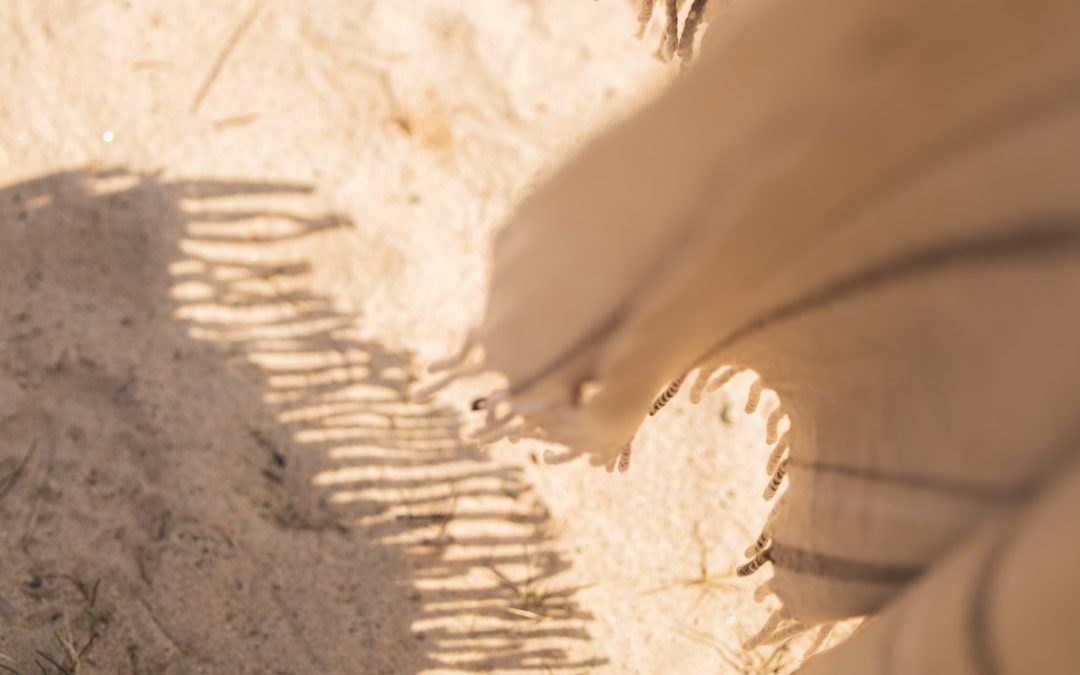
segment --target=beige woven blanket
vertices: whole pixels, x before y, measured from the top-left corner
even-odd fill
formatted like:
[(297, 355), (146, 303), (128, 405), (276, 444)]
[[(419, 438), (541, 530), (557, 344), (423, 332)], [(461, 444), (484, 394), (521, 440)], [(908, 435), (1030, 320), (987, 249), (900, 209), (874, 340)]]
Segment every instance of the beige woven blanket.
[(774, 511), (741, 573), (772, 568), (762, 592), (776, 594), (784, 606), (752, 644), (852, 616), (882, 614), (846, 643), (807, 664), (809, 673), (1078, 673), (1075, 608), (1080, 600), (1080, 475), (1074, 467), (1080, 445), (1080, 8), (1075, 0), (951, 2), (761, 1), (657, 101), (590, 144), (522, 203), (494, 246), (494, 275), (487, 313), (459, 357), (440, 365), (452, 376), (489, 369), (504, 374), (506, 387), (476, 404), (489, 412), (480, 439), (531, 438), (552, 444), (551, 462), (588, 454), (596, 463), (626, 469), (637, 426), (687, 379), (694, 400), (745, 368), (761, 375), (746, 405), (754, 409), (764, 390), (774, 390), (782, 405), (771, 417), (767, 441), (775, 450), (761, 478), (766, 498), (779, 494)]

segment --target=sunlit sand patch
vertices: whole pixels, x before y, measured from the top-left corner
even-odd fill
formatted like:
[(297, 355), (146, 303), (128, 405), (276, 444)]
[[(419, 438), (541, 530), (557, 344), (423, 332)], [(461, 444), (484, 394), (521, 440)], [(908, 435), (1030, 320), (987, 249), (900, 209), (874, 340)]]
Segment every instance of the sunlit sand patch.
[[(430, 465), (419, 464), (394, 467), (391, 473), (380, 466), (350, 466), (319, 473), (311, 478), (314, 485), (331, 485), (375, 479), (391, 479), (395, 481), (414, 481), (421, 485), (429, 485), (433, 476), (433, 470)], [(449, 460), (438, 463), (438, 480), (443, 481), (451, 481), (460, 484), (470, 480), (482, 480), (501, 477), (502, 472), (488, 468), (490, 464), (467, 460)]]
[[(372, 401), (370, 402), (390, 401), (395, 392), (392, 387), (366, 384), (350, 384), (341, 386), (338, 390), (326, 394), (321, 399), (329, 403), (338, 402)], [(310, 401), (311, 397), (309, 392), (305, 389), (284, 389), (282, 390), (268, 390), (263, 397), (265, 402), (277, 405), (297, 402), (302, 403)]]
[(345, 411), (335, 413), (327, 413), (322, 416), (324, 426), (328, 428), (335, 427), (346, 427), (365, 428), (373, 430), (391, 430), (395, 433), (406, 435), (440, 435), (444, 437), (448, 434), (456, 433), (458, 426), (456, 418), (448, 417), (403, 417), (374, 413), (362, 410)]
[(208, 265), (203, 261), (195, 259), (184, 259), (173, 262), (168, 265), (168, 271), (171, 276), (175, 277), (179, 277), (202, 274), (207, 271)]
[(296, 303), (296, 299), (292, 294), (301, 295), (305, 287), (304, 280), (291, 273), (283, 266), (268, 266), (244, 279), (236, 279), (231, 286), (234, 293), (255, 297), (273, 298), (283, 302)]
[(370, 374), (370, 369), (362, 366), (343, 367), (331, 368), (314, 372), (273, 375), (269, 377), (269, 385), (276, 389), (283, 389), (305, 387), (323, 384), (348, 383), (366, 377)]
[(240, 241), (229, 241), (225, 242), (185, 239), (177, 245), (183, 253), (212, 263), (237, 264), (267, 262), (273, 260), (268, 249), (256, 242)]
[[(256, 276), (262, 270), (248, 266), (220, 263), (213, 266), (210, 275), (214, 280), (224, 282), (236, 282)], [(233, 283), (232, 289), (238, 284)]]
[(206, 303), (202, 304), (190, 304), (179, 309), (176, 314), (177, 318), (206, 323), (235, 324), (276, 324), (286, 320), (297, 319), (307, 314), (303, 304), (284, 303), (261, 305), (251, 305), (240, 307)]
[[(326, 317), (284, 324), (270, 324), (258, 326), (234, 326), (225, 321), (223, 327), (215, 329), (198, 326), (192, 326), (191, 333), (195, 339), (219, 342), (250, 342), (255, 340), (291, 338), (317, 335), (343, 325), (346, 320), (338, 317)], [(183, 310), (178, 310), (178, 318), (186, 318), (179, 314)]]
[[(374, 445), (353, 445), (351, 446), (337, 446), (332, 448), (327, 452), (327, 456), (332, 459), (342, 461), (370, 460), (384, 458), (399, 458), (404, 451), (399, 448), (390, 448)], [(407, 453), (413, 457), (421, 458), (430, 457), (432, 453), (428, 451), (418, 450)]]
[(205, 237), (211, 239), (221, 237), (243, 237), (253, 239), (259, 239), (296, 236), (304, 233), (305, 229), (304, 225), (295, 218), (286, 217), (270, 219), (259, 219), (257, 227), (244, 223), (241, 227), (234, 222), (197, 222), (192, 224), (188, 231), (193, 237)]
[(171, 290), (170, 295), (176, 300), (182, 302), (190, 302), (206, 300), (214, 296), (214, 290), (211, 285), (201, 282), (192, 281), (177, 284)]
[[(134, 188), (144, 179), (141, 175), (124, 171), (115, 171), (111, 172), (102, 172), (91, 185), (91, 190), (94, 194), (104, 196), (126, 192)], [(112, 130), (104, 133), (110, 135), (109, 143), (112, 139)]]
[(366, 364), (371, 362), (371, 355), (359, 349), (350, 349), (339, 351), (302, 351), (290, 348), (298, 345), (294, 341), (279, 344), (280, 349), (270, 352), (271, 345), (265, 344), (266, 351), (253, 351), (249, 353), (249, 360), (268, 371), (278, 372), (287, 371), (301, 371), (338, 366)]
[(355, 401), (340, 401), (329, 402), (313, 405), (306, 405), (283, 411), (278, 415), (278, 420), (285, 423), (311, 422), (328, 418), (337, 415), (346, 415), (358, 413), (369, 414), (364, 403)]

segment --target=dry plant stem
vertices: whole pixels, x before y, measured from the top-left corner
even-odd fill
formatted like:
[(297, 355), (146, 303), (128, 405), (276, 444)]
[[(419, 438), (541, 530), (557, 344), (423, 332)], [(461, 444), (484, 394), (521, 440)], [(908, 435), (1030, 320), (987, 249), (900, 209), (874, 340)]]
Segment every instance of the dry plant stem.
[(535, 566), (535, 559), (528, 557), (527, 547), (525, 553), (529, 571), (526, 580), (516, 584), (494, 566), (488, 567), (500, 583), (515, 595), (517, 602), (505, 608), (506, 612), (517, 617), (538, 621), (560, 618), (571, 614), (574, 608), (572, 596), (592, 584), (554, 588), (546, 591), (536, 583)]
[(237, 26), (219, 53), (197, 92), (193, 98), (189, 111), (193, 114), (198, 112), (209, 91), (220, 74), (226, 62), (256, 18), (261, 8), (261, 2), (256, 0), (250, 9)]
[[(76, 675), (80, 672), (85, 658), (99, 637), (98, 627), (102, 620), (96, 609), (100, 579), (88, 585), (75, 576), (65, 574), (60, 576), (72, 583), (82, 598), (83, 606), (81, 610), (86, 625), (82, 638), (76, 638), (67, 611), (63, 612), (63, 633), (56, 631), (53, 635), (61, 652), (61, 656), (55, 656), (42, 649), (35, 649), (36, 657), (34, 663), (39, 672), (45, 675)], [(0, 670), (17, 675), (24, 675), (21, 671), (1, 663)]]
[(35, 451), (37, 444), (36, 437), (31, 443), (23, 457), (15, 468), (9, 473), (0, 479), (0, 499), (3, 499), (15, 486), (24, 473), (27, 466)]

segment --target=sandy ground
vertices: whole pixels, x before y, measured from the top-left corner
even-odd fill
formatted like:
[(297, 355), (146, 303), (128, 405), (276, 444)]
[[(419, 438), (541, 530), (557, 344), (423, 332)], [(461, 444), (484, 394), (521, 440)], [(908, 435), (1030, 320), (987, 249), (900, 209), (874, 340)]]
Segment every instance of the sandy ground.
[(98, 0), (6, 0), (0, 4), (0, 476), (0, 671), (24, 673), (688, 673), (773, 672), (763, 654), (737, 655), (739, 630), (752, 630), (766, 612), (729, 573), (765, 516), (762, 425), (770, 406), (744, 416), (739, 381), (695, 407), (680, 398), (641, 430), (631, 472), (617, 477), (579, 465), (536, 466), (527, 447), (496, 447), (488, 454), (459, 441), (460, 403), (451, 393), (434, 405), (413, 405), (404, 395), (421, 362), (450, 350), (483, 308), (489, 238), (519, 194), (588, 134), (656, 89), (672, 72), (651, 58), (651, 45), (635, 41), (633, 9), (616, 0), (397, 0), (229, 3)]

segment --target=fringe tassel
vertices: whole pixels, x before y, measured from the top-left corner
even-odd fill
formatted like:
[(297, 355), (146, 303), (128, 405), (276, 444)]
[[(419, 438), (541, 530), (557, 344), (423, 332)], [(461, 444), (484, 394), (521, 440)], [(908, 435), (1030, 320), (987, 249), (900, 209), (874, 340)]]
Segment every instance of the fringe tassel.
[(523, 431), (525, 427), (520, 415), (512, 412), (503, 417), (496, 419), (470, 434), (469, 440), (481, 445), (495, 442), (506, 436)]
[[(688, 12), (680, 36), (678, 14), (680, 5), (686, 0), (664, 0), (666, 26), (656, 53), (657, 57), (664, 61), (669, 61), (676, 53), (684, 63), (689, 63), (693, 56), (695, 39), (705, 14), (706, 9), (710, 0), (694, 0)], [(654, 13), (655, 0), (640, 0), (637, 19), (638, 25), (637, 38), (643, 37)]]
[(443, 377), (425, 386), (415, 388), (411, 393), (411, 401), (415, 403), (427, 403), (437, 393), (456, 380), (469, 376), (481, 374), (484, 370), (484, 366), (481, 363), (453, 370)]
[(704, 11), (709, 0), (694, 0), (684, 22), (682, 34), (679, 40), (677, 54), (684, 64), (689, 64), (693, 57), (694, 51), (695, 36), (704, 15)]
[(743, 642), (743, 648), (747, 650), (752, 650), (763, 644), (765, 640), (775, 632), (781, 622), (788, 619), (786, 611), (782, 608), (772, 613), (758, 632)]
[(759, 405), (764, 386), (762, 379), (758, 377), (751, 386), (749, 391), (745, 408), (746, 414), (753, 414)]
[(787, 469), (788, 459), (784, 458), (780, 463), (767, 486), (763, 492), (763, 498), (767, 501), (771, 500), (776, 494), (787, 473)]
[(637, 35), (638, 38), (643, 37), (652, 16), (654, 10), (655, 0), (641, 0), (638, 17), (639, 27)]
[(655, 399), (649, 411), (649, 415), (653, 416), (669, 402), (677, 393), (680, 389), (685, 379), (685, 375), (675, 380)]
[(778, 434), (779, 425), (782, 419), (786, 414), (780, 405), (769, 415), (766, 426), (766, 444), (772, 446), (776, 441)]
[(789, 625), (774, 631), (759, 643), (761, 645), (773, 645), (805, 632), (811, 628), (809, 624), (797, 621)]
[[(483, 406), (486, 411), (485, 426), (491, 426), (495, 424), (500, 420), (505, 420), (507, 417), (512, 415), (513, 410), (512, 406), (509, 402), (509, 393), (504, 390), (485, 397)], [(500, 408), (505, 414), (499, 415)]]
[(819, 652), (832, 633), (836, 625), (836, 622), (829, 622), (819, 626), (814, 638), (802, 656), (804, 660), (813, 656)]
[(713, 392), (727, 384), (735, 375), (741, 372), (739, 369), (729, 368), (706, 386), (705, 391), (707, 393)]
[(736, 575), (740, 577), (750, 576), (759, 569), (767, 562), (771, 562), (771, 550), (767, 548), (756, 554), (752, 559), (736, 568)]
[(762, 603), (768, 596), (773, 594), (770, 584), (767, 582), (756, 587), (753, 594), (753, 598), (756, 603)]
[(553, 450), (545, 450), (543, 457), (545, 464), (554, 465), (564, 464), (575, 459), (581, 455), (581, 453), (576, 451), (570, 450), (560, 453)]
[(678, 44), (678, 0), (665, 0), (666, 18), (667, 23), (664, 34), (657, 52), (657, 56), (665, 62), (670, 60), (674, 54)]
[(771, 542), (771, 536), (764, 531), (763, 530), (756, 542), (746, 549), (745, 553), (745, 557), (752, 558), (765, 549)]
[(766, 475), (773, 476), (776, 472), (777, 468), (789, 447), (788, 436), (786, 432), (776, 445), (772, 451), (766, 463)]
[(694, 404), (698, 404), (701, 400), (710, 377), (715, 372), (716, 368), (700, 368), (689, 393), (689, 400)]
[(461, 347), (457, 353), (444, 359), (436, 361), (430, 364), (428, 368), (428, 372), (438, 372), (457, 368), (461, 366), (472, 357), (477, 345), (474, 331), (469, 331)]

